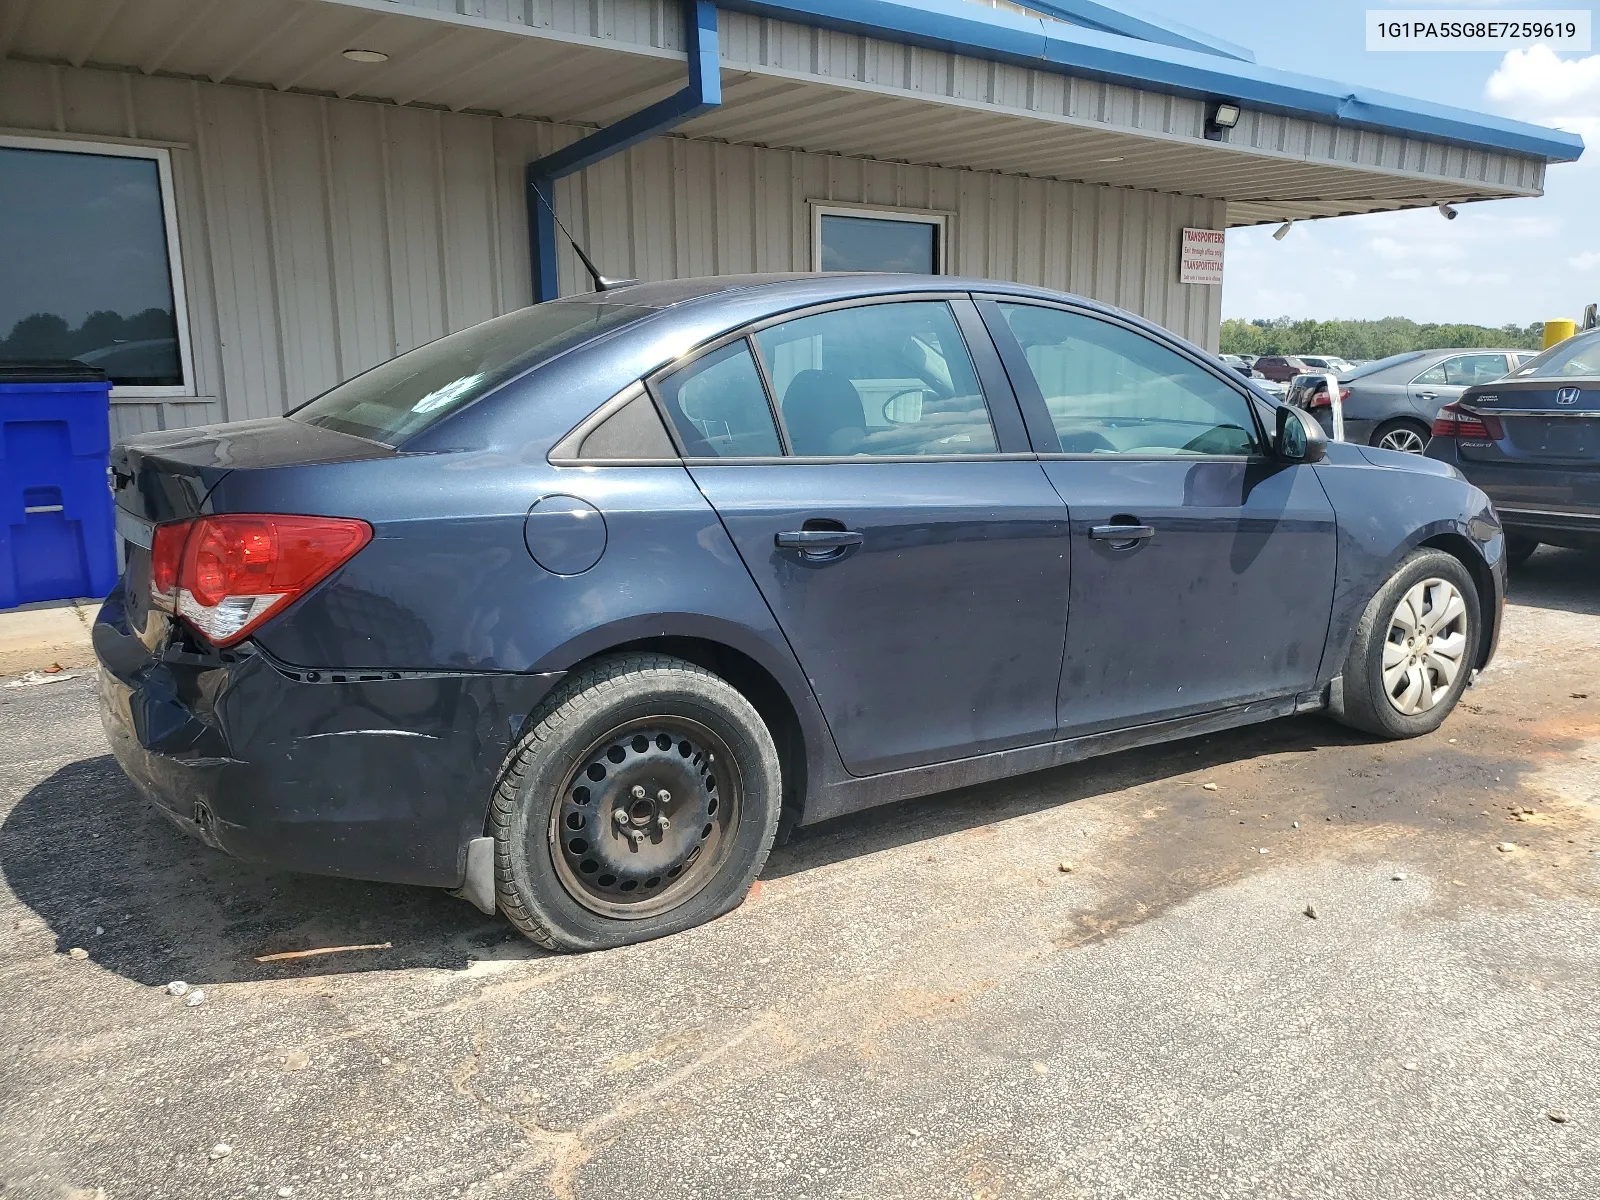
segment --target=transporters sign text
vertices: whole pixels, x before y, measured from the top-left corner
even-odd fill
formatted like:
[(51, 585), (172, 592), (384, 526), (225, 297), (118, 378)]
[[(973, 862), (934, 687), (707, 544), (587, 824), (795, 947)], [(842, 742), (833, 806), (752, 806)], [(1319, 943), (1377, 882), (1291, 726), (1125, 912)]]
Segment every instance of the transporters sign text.
[(1180, 284), (1207, 284), (1222, 285), (1223, 279), (1225, 232), (1221, 230), (1183, 228), (1180, 252)]

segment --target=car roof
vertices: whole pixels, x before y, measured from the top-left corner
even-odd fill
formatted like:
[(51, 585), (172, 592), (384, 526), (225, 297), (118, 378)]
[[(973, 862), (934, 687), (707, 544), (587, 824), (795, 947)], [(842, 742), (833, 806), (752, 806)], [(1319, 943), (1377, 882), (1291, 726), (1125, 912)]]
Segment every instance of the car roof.
[(630, 284), (587, 296), (586, 299), (658, 308), (711, 303), (737, 295), (749, 299), (758, 297), (775, 312), (794, 306), (886, 294), (914, 292), (972, 292), (1069, 302), (1091, 309), (1147, 323), (1135, 313), (1079, 295), (1008, 281), (947, 275), (856, 272), (813, 272), (809, 273), (764, 273), (688, 278)]

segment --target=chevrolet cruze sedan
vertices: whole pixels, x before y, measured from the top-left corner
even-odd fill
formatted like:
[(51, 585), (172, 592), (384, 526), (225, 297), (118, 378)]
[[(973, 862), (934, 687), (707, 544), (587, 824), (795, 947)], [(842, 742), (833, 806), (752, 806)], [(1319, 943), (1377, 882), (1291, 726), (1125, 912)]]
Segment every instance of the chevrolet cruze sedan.
[(153, 803), (195, 837), (238, 857), (300, 870), (449, 888), (553, 949), (601, 948), (679, 931), (733, 909), (748, 892), (781, 828), (1145, 744), (1319, 709), (1381, 737), (1412, 737), (1435, 729), (1494, 651), (1503, 595), (1505, 538), (1486, 496), (1439, 462), (1327, 442), (1310, 415), (1278, 404), (1204, 352), (1122, 311), (1037, 288), (940, 276), (744, 276), (635, 285), (529, 307), (437, 340), (343, 383), (283, 418), (140, 436), (113, 452), (114, 485), (128, 570), (95, 624), (104, 724), (119, 762)]

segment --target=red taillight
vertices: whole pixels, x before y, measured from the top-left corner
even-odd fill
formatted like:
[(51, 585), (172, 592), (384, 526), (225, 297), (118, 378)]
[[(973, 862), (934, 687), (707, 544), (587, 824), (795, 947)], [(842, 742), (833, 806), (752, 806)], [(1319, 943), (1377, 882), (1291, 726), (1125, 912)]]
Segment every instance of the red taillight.
[[(1307, 403), (1307, 408), (1332, 407), (1327, 387), (1325, 385), (1314, 391)], [(1341, 403), (1348, 400), (1350, 393), (1350, 389), (1341, 387), (1340, 392)]]
[(1431, 436), (1498, 441), (1503, 437), (1503, 427), (1496, 416), (1464, 408), (1460, 402), (1453, 402), (1440, 407), (1431, 429)]
[(204, 517), (157, 527), (152, 546), (151, 589), (155, 605), (183, 616), (206, 640), (223, 647), (239, 641), (269, 616), (296, 599), (358, 552), (372, 537), (371, 527), (361, 520), (288, 515), (240, 514)]
[(176, 590), (184, 543), (193, 522), (186, 521), (157, 526), (154, 532), (151, 554), (151, 585), (152, 598), (157, 606), (171, 610)]

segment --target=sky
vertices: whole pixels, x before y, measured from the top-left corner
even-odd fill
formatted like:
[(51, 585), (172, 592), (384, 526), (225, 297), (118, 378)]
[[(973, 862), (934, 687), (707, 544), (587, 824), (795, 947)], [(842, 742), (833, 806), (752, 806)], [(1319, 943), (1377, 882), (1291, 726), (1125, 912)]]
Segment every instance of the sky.
[(1234, 230), (1228, 234), (1222, 303), (1224, 317), (1371, 318), (1402, 315), (1416, 320), (1500, 325), (1579, 316), (1584, 305), (1600, 299), (1600, 52), (1557, 54), (1546, 47), (1506, 52), (1367, 52), (1363, 16), (1368, 9), (1441, 7), (1515, 9), (1590, 8), (1590, 0), (1264, 0), (1134, 0), (1142, 10), (1212, 33), (1253, 50), (1257, 63), (1579, 132), (1588, 144), (1580, 162), (1549, 167), (1544, 197), (1465, 205), (1451, 222), (1432, 209), (1297, 223), (1281, 243), (1272, 240), (1273, 226)]

